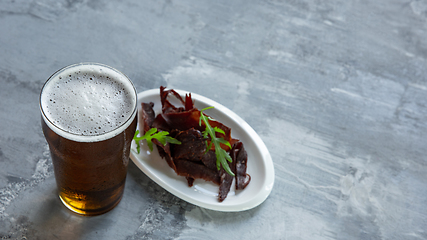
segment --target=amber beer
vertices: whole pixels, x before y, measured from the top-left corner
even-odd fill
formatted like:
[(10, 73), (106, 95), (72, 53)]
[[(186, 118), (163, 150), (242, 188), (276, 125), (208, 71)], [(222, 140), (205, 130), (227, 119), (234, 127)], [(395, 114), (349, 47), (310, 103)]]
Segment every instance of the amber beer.
[(40, 93), (40, 106), (42, 118), (42, 129), (48, 143), (53, 163), (55, 176), (60, 198), (66, 207), (75, 212), (82, 215), (96, 215), (104, 213), (114, 208), (121, 200), (124, 189), (131, 143), (137, 125), (137, 94), (131, 81), (122, 73), (108, 66), (94, 63), (83, 63), (66, 67), (53, 74), (45, 83)]

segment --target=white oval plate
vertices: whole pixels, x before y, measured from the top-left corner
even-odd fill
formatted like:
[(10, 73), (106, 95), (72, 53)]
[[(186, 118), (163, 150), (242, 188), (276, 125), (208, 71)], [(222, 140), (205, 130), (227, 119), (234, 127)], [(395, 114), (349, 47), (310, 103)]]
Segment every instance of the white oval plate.
[[(222, 202), (218, 202), (218, 196), (219, 186), (212, 183), (199, 179), (195, 179), (193, 187), (188, 187), (186, 177), (178, 176), (159, 155), (156, 148), (151, 153), (143, 140), (142, 142), (140, 155), (136, 151), (136, 144), (132, 140), (132, 149), (130, 158), (149, 178), (174, 195), (190, 203), (204, 208), (218, 211), (229, 212), (244, 211), (255, 207), (262, 203), (268, 196), (273, 188), (275, 176), (273, 163), (269, 152), (264, 143), (255, 131), (241, 118), (233, 112), (219, 103), (197, 94), (191, 93), (192, 98), (195, 102), (195, 105), (199, 110), (213, 105), (213, 109), (206, 110), (206, 114), (221, 122), (232, 129), (232, 137), (238, 139), (243, 142), (248, 155), (248, 161), (247, 172), (251, 177), (251, 181), (245, 189), (236, 191), (234, 182), (226, 199)], [(161, 112), (160, 89), (153, 89), (142, 92), (138, 94), (138, 105), (141, 109), (140, 102), (153, 102), (156, 115)], [(168, 99), (176, 106), (182, 106), (178, 102), (172, 101), (176, 98), (172, 97)], [(188, 91), (176, 90), (183, 98)]]

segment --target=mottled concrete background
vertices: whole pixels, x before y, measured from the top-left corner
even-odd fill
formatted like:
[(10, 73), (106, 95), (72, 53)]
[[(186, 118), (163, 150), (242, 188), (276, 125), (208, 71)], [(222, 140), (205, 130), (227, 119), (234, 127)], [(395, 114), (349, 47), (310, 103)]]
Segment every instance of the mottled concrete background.
[[(245, 1), (220, 1), (58, 0), (0, 0), (0, 236), (4, 239), (286, 239), (290, 240), (333, 239), (427, 239), (427, 1), (366, 0), (336, 1), (295, 0)], [(124, 198), (117, 208), (102, 216), (86, 218), (72, 214), (58, 201), (51, 160), (40, 126), (38, 96), (43, 83), (54, 71), (69, 64), (88, 61), (100, 62), (121, 70), (133, 80), (139, 92), (164, 85), (201, 94), (226, 106), (246, 120), (264, 140), (272, 156), (276, 172), (274, 189), (268, 199), (256, 209), (237, 213), (223, 213), (203, 209), (184, 202), (160, 188), (131, 163)]]

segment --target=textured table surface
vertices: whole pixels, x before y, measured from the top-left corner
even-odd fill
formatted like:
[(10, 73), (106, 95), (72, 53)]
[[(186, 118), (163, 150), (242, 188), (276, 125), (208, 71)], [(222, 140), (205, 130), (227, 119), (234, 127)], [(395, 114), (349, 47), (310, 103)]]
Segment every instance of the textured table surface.
[[(321, 239), (427, 239), (427, 0), (401, 1), (316, 1), (312, 0), (292, 1), (201, 1), (14, 0), (0, 0), (0, 239)], [(207, 210), (188, 203), (168, 193), (142, 173), (134, 164), (130, 162), (124, 197), (121, 203), (109, 213), (94, 217), (82, 217), (69, 212), (59, 201), (49, 151), (41, 130), (38, 100), (41, 86), (53, 72), (66, 65), (88, 61), (104, 63), (122, 71), (132, 79), (138, 92), (162, 86), (186, 90), (208, 97), (231, 109), (252, 126), (268, 147), (275, 166), (275, 185), (270, 195), (262, 205), (248, 211), (229, 213)]]

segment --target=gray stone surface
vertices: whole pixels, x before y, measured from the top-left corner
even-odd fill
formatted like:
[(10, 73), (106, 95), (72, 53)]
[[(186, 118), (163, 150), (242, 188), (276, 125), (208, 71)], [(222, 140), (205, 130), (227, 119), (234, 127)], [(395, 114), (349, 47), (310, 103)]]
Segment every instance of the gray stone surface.
[[(316, 1), (312, 0), (292, 1), (207, 1), (1, 0), (0, 13), (0, 239), (318, 239), (427, 239), (427, 0), (404, 1)], [(58, 201), (50, 156), (41, 130), (38, 97), (43, 83), (54, 71), (69, 64), (87, 61), (101, 62), (121, 70), (133, 80), (139, 92), (163, 85), (202, 94), (228, 107), (248, 122), (265, 142), (272, 156), (276, 172), (274, 189), (268, 199), (257, 208), (245, 212), (225, 213), (206, 210), (185, 202), (167, 192), (153, 182), (131, 162), (123, 200), (112, 212), (96, 217), (81, 217), (70, 212)]]

